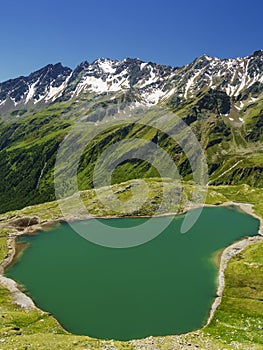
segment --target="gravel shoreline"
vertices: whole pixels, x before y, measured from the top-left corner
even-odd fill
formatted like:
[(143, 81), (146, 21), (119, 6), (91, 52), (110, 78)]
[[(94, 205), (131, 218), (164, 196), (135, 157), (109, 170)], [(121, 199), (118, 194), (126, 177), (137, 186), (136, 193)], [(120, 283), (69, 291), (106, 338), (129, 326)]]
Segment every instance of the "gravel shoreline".
[[(13, 280), (8, 278), (3, 275), (6, 268), (14, 259), (16, 251), (16, 238), (25, 234), (33, 234), (39, 230), (45, 230), (60, 222), (66, 221), (70, 221), (70, 222), (78, 220), (90, 219), (92, 217), (79, 217), (75, 217), (65, 218), (61, 218), (57, 220), (52, 219), (41, 222), (39, 218), (35, 217), (34, 218), (29, 218), (29, 225), (31, 219), (33, 224), (25, 227), (15, 227), (15, 220), (10, 220), (5, 223), (1, 222), (1, 227), (13, 227), (13, 232), (9, 234), (8, 243), (8, 253), (0, 265), (0, 285), (8, 289), (13, 299), (14, 303), (26, 309), (30, 309), (37, 308), (32, 299), (22, 292), (18, 284)], [(241, 252), (245, 247), (263, 240), (263, 219), (254, 213), (252, 205), (248, 203), (226, 202), (219, 205), (202, 205), (189, 208), (185, 208), (184, 213), (169, 213), (156, 216), (157, 217), (163, 216), (180, 215), (185, 213), (191, 209), (202, 207), (236, 206), (246, 213), (258, 219), (260, 223), (258, 234), (257, 236), (249, 237), (234, 243), (223, 250), (220, 261), (218, 277), (218, 281), (217, 296), (210, 310), (210, 314), (205, 326), (210, 323), (217, 308), (220, 305), (225, 285), (224, 274), (228, 261), (233, 257)], [(139, 340), (133, 340), (138, 344), (142, 345), (143, 342), (149, 338)], [(101, 218), (112, 218), (106, 216)], [(19, 218), (19, 220), (23, 220), (25, 218)], [(144, 216), (136, 216), (140, 218)]]
[(263, 240), (263, 219), (254, 213), (252, 204), (246, 203), (226, 202), (221, 205), (222, 206), (236, 205), (244, 212), (258, 219), (260, 224), (259, 225), (258, 236), (248, 237), (244, 239), (234, 243), (224, 249), (221, 256), (220, 261), (218, 276), (218, 281), (217, 296), (212, 305), (209, 316), (207, 322), (204, 327), (208, 325), (211, 321), (217, 308), (220, 304), (222, 299), (225, 283), (224, 273), (228, 263), (231, 258), (238, 254), (247, 247), (252, 244), (258, 243)]

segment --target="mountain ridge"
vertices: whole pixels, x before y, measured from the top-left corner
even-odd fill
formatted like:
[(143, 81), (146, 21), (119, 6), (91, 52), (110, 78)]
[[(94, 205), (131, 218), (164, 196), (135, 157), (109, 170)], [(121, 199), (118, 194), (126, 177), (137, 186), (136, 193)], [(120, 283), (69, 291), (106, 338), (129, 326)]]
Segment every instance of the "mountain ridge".
[(138, 94), (138, 102), (145, 105), (154, 105), (162, 103), (175, 94), (182, 101), (194, 96), (196, 92), (206, 88), (223, 91), (235, 101), (240, 101), (247, 90), (257, 84), (263, 85), (263, 50), (257, 50), (250, 55), (240, 58), (221, 59), (205, 55), (198, 57), (192, 62), (181, 67), (172, 67), (144, 61), (137, 58), (127, 58), (123, 60), (113, 60), (105, 58), (99, 58), (90, 63), (83, 61), (74, 69), (64, 67), (61, 63), (49, 64), (27, 76), (23, 76), (0, 83), (0, 115), (25, 106), (35, 107), (47, 105), (56, 101), (71, 100), (84, 93), (92, 93), (99, 94), (133, 90)]

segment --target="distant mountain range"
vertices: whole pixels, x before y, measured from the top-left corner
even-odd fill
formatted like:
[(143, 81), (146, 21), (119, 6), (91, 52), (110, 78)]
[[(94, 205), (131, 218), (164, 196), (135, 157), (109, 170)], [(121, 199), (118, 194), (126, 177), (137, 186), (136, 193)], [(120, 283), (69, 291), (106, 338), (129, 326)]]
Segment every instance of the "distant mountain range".
[[(259, 50), (246, 57), (233, 59), (219, 59), (204, 55), (196, 59), (190, 64), (180, 67), (171, 67), (129, 58), (122, 61), (106, 59), (98, 59), (92, 63), (83, 62), (73, 70), (59, 64), (49, 65), (27, 76), (9, 80), (0, 84), (0, 212), (20, 208), (31, 204), (49, 201), (55, 199), (53, 176), (58, 148), (76, 120), (85, 122), (92, 127), (102, 122), (109, 122), (109, 130), (96, 138), (85, 149), (79, 165), (79, 189), (92, 188), (92, 174), (97, 157), (111, 144), (123, 138), (141, 137), (156, 143), (170, 154), (177, 166), (183, 181), (192, 181), (191, 168), (188, 160), (182, 149), (169, 139), (168, 135), (158, 130), (149, 131), (149, 127), (138, 126), (127, 119), (127, 123), (123, 126), (110, 123), (120, 111), (145, 107), (156, 108), (160, 106), (177, 115), (192, 129), (204, 150), (207, 160), (210, 185), (233, 185), (263, 187), (263, 50)], [(159, 176), (146, 161), (135, 159), (120, 164), (112, 179), (113, 183), (121, 182), (132, 178), (153, 177)], [(134, 149), (141, 146), (134, 140)], [(170, 133), (176, 132), (171, 124)]]
[[(99, 94), (133, 91), (134, 99), (143, 104), (152, 105), (166, 102), (170, 97), (175, 96), (178, 104), (192, 97), (204, 89), (223, 92), (232, 99), (232, 106), (239, 110), (243, 105), (242, 101), (253, 100), (262, 89), (263, 83), (263, 49), (243, 58), (229, 59), (219, 59), (204, 55), (196, 59), (192, 63), (182, 67), (171, 67), (129, 58), (121, 61), (106, 59), (97, 59), (93, 63), (83, 62), (73, 70), (58, 63), (54, 65), (50, 64), (26, 77), (20, 77), (6, 81), (0, 84), (0, 113), (4, 113), (21, 108), (47, 105), (55, 101), (64, 101), (78, 98), (82, 94), (94, 93)], [(229, 112), (226, 107), (225, 112)]]

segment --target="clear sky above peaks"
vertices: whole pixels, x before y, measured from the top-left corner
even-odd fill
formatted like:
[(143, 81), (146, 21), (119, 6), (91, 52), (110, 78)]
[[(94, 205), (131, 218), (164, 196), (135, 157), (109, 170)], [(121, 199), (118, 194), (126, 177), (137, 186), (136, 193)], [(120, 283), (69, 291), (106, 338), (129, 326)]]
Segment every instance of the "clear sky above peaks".
[(245, 56), (258, 49), (263, 49), (263, 35), (262, 22), (263, 4), (262, 0), (239, 1), (235, 0), (212, 0), (186, 1), (166, 0), (159, 1), (141, 0), (126, 1), (122, 0), (101, 1), (77, 0), (25, 0), (21, 1), (13, 0), (0, 0), (0, 46), (1, 50), (0, 59), (0, 81), (31, 73), (47, 64), (60, 62), (64, 65), (73, 68), (83, 60), (91, 62), (99, 57), (118, 59), (123, 59), (127, 57), (137, 57), (145, 61), (150, 61), (173, 66), (180, 66), (188, 63), (204, 53), (222, 58)]

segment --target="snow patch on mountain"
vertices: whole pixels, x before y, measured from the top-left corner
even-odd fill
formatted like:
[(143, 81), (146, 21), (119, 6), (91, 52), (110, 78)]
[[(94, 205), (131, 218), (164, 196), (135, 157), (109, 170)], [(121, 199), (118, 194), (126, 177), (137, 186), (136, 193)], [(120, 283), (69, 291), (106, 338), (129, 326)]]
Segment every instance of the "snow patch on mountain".
[(25, 103), (27, 104), (33, 97), (35, 93), (35, 87), (39, 80), (38, 80), (30, 85), (29, 86), (29, 90), (26, 97)]
[[(57, 86), (52, 86), (52, 83), (49, 90), (45, 96), (45, 100), (46, 102), (51, 101), (53, 102), (54, 101), (59, 97), (60, 97), (65, 88), (66, 88), (68, 80), (69, 80), (72, 74), (73, 73), (71, 73), (60, 86), (56, 87)], [(35, 100), (34, 103), (35, 103), (39, 100)]]
[(140, 69), (142, 70), (149, 64), (145, 62), (143, 62), (142, 64), (141, 62)]
[(98, 64), (99, 66), (104, 72), (114, 74), (116, 70), (116, 68), (113, 68), (112, 63), (112, 61), (108, 60), (103, 61), (99, 60)]

